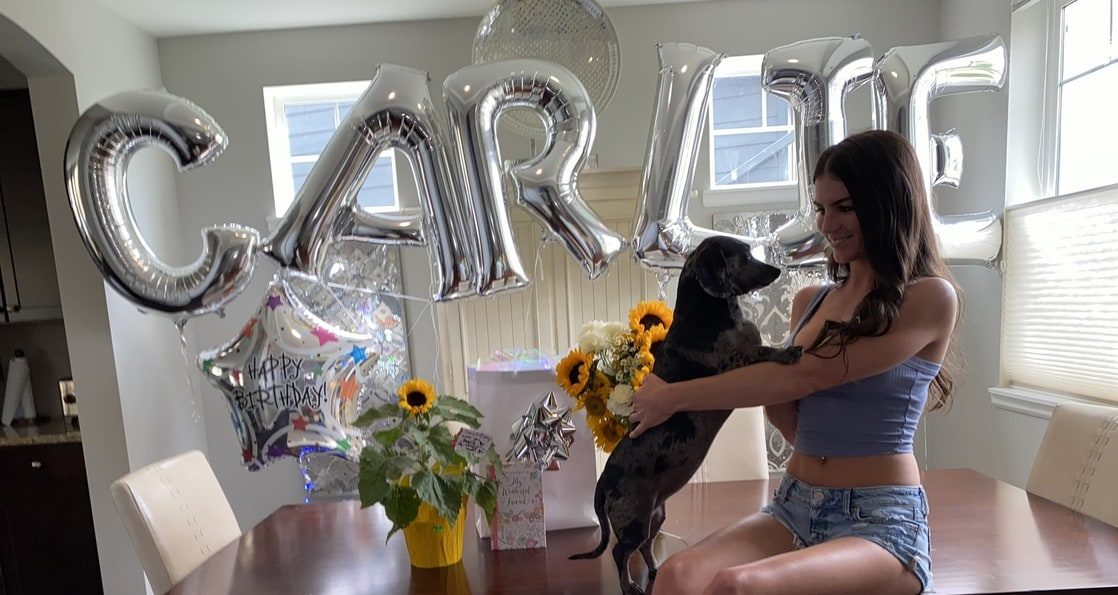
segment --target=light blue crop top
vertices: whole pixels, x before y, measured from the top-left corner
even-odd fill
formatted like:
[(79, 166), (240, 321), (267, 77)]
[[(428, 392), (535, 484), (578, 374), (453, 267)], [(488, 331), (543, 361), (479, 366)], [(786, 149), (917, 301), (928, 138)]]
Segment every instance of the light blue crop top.
[[(940, 369), (940, 364), (914, 356), (899, 365), (883, 373), (814, 393), (799, 400), (795, 447), (797, 451), (810, 456), (827, 457), (850, 457), (913, 452), (914, 434), (928, 395), (928, 388)], [(797, 334), (817, 310), (825, 297), (834, 286), (821, 288), (788, 338), (787, 346), (791, 346)]]

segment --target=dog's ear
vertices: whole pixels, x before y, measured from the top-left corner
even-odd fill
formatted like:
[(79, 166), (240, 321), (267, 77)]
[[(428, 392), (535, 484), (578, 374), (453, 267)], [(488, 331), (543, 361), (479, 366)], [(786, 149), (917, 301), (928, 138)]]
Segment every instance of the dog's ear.
[(727, 298), (737, 294), (736, 284), (730, 274), (728, 256), (720, 243), (707, 239), (697, 248), (693, 264), (696, 279), (707, 294), (717, 298)]

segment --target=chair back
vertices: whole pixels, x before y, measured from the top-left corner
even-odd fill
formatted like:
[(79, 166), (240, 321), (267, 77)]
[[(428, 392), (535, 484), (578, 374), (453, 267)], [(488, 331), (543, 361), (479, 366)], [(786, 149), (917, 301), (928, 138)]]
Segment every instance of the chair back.
[(1029, 477), (1027, 491), (1063, 505), (1112, 525), (1118, 527), (1118, 407), (1114, 407), (1065, 402), (1057, 406), (1048, 425)]
[(128, 474), (114, 482), (111, 487), (114, 503), (122, 518), (149, 582), (156, 593), (164, 593), (199, 566), (213, 554), (239, 537), (241, 531), (226, 497), (211, 468), (201, 452), (195, 450), (155, 463)]

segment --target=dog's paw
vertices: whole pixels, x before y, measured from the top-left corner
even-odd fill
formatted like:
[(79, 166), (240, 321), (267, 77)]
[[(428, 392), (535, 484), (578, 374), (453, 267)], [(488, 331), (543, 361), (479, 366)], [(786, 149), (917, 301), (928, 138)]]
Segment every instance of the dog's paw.
[(803, 346), (794, 346), (784, 350), (781, 355), (780, 363), (791, 364), (800, 360), (803, 353)]

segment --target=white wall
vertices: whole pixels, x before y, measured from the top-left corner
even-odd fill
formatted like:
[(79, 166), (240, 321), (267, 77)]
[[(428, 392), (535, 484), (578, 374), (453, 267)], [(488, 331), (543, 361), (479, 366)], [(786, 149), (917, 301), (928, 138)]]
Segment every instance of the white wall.
[(18, 89), (27, 87), (27, 81), (25, 76), (9, 62), (0, 57), (0, 89)]
[[(82, 0), (0, 0), (0, 54), (27, 77), (32, 99), (49, 216), (73, 375), (81, 399), (83, 445), (104, 590), (114, 594), (142, 593), (146, 590), (140, 566), (110, 498), (109, 483), (131, 470), (153, 459), (204, 445), (201, 426), (182, 413), (186, 394), (176, 332), (166, 320), (142, 315), (106, 287), (76, 233), (61, 175), (64, 144), (78, 112), (115, 91), (161, 86), (157, 50), (154, 40), (99, 4)], [(180, 245), (177, 209), (172, 175), (164, 163), (161, 167), (142, 157), (129, 174), (130, 187), (150, 200), (136, 208), (145, 216), (143, 226), (152, 232), (149, 241), (161, 247)]]
[[(998, 384), (1000, 320), (1001, 314), (1001, 278), (997, 271), (981, 267), (954, 267), (953, 272), (966, 293), (965, 320), (959, 331), (960, 344), (966, 359), (967, 370), (954, 398), (954, 406), (949, 414), (931, 414), (928, 419), (930, 467), (968, 467), (1023, 487), (1046, 425), (1046, 421), (993, 407), (987, 389)], [(1015, 84), (1012, 78), (1001, 92), (950, 96), (938, 100), (933, 112), (933, 128), (939, 131), (958, 127), (964, 146), (964, 173), (959, 190), (937, 189), (941, 214), (954, 214), (979, 211), (1002, 212), (1005, 198), (1008, 86)], [(1010, 22), (1010, 4), (1001, 0), (944, 0), (941, 4), (941, 37), (946, 40), (993, 32), (999, 33), (1009, 44)]]

